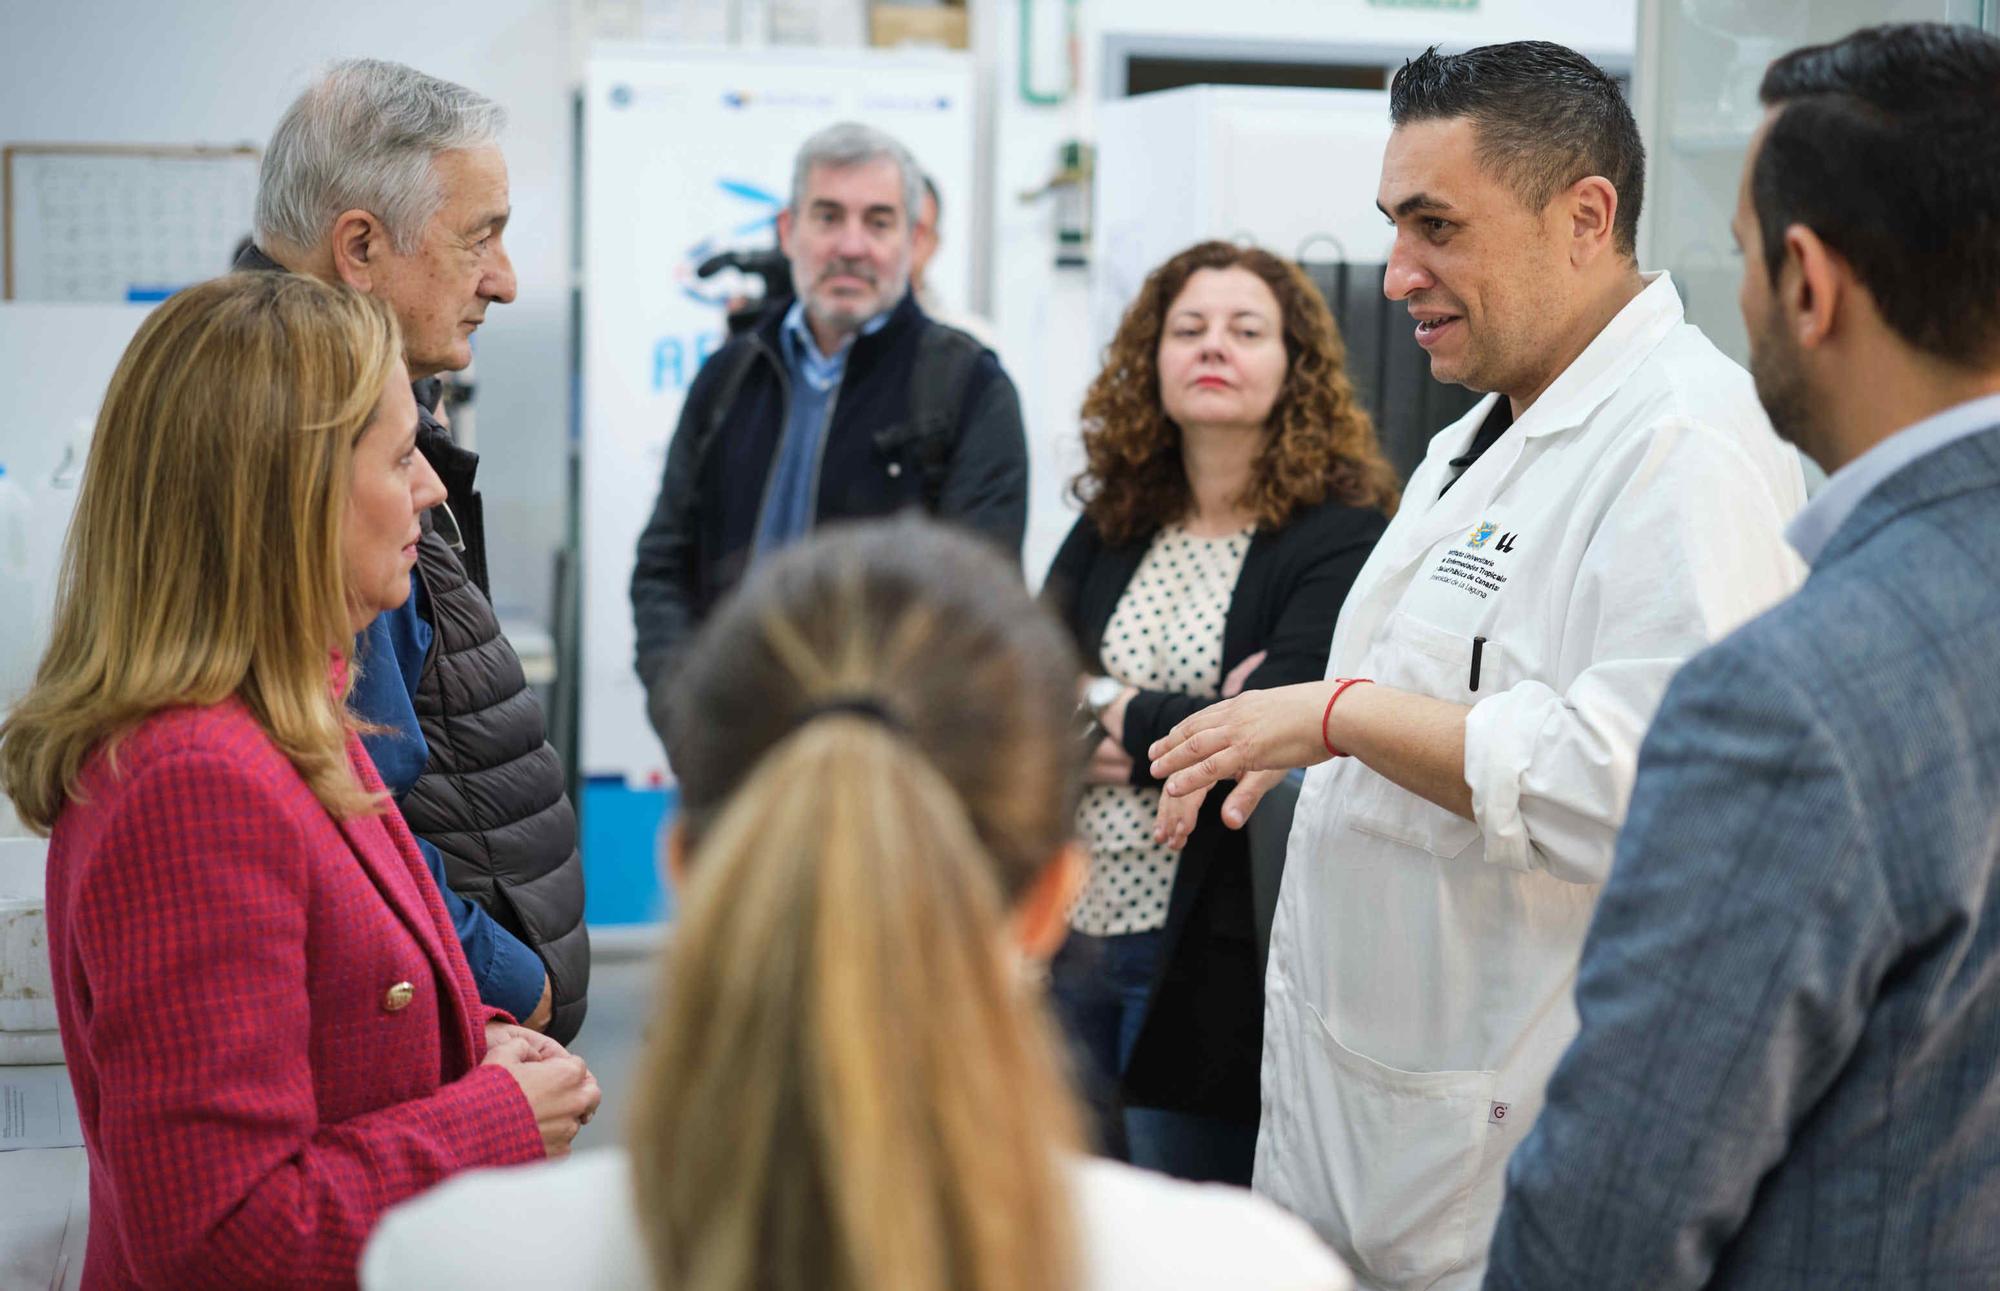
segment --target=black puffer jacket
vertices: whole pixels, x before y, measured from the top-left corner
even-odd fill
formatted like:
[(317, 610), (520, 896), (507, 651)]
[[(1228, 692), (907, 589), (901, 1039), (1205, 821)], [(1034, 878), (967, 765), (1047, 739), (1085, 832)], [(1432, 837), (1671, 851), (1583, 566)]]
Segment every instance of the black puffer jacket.
[(420, 405), (419, 447), (443, 480), (471, 562), (462, 562), (435, 524), (427, 523), (418, 550), (418, 571), (426, 591), (434, 639), (412, 701), (430, 753), (429, 763), (401, 803), (409, 828), (439, 849), (452, 890), (477, 903), (540, 956), (551, 979), (554, 1012), (546, 1031), (563, 1044), (574, 1038), (585, 1017), (590, 960), (577, 822), (558, 757), (546, 738), (544, 716), (483, 590), (467, 576), (467, 563), (483, 570), (483, 536), (477, 529), (477, 494), (470, 488), (475, 456), (451, 443), (447, 432)]

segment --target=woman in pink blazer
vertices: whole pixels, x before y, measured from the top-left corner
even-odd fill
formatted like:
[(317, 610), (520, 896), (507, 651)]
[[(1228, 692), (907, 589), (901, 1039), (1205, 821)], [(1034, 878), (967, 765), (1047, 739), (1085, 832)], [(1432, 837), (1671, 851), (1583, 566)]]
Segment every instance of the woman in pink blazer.
[(362, 1243), (383, 1209), (462, 1169), (559, 1155), (596, 1105), (597, 1088), (581, 1061), (481, 1004), (436, 888), (361, 746), (342, 700), (351, 675), (341, 653), (372, 617), (406, 597), (420, 516), (444, 491), (412, 444), (417, 421), (393, 314), (378, 302), (295, 275), (240, 274), (178, 293), (148, 319), (126, 352), (107, 394), (88, 459), (50, 645), (32, 689), (0, 730), (0, 781), (29, 825), (51, 832), (47, 910), (61, 1031), (90, 1156), (91, 1214), (86, 1287), (352, 1286)]

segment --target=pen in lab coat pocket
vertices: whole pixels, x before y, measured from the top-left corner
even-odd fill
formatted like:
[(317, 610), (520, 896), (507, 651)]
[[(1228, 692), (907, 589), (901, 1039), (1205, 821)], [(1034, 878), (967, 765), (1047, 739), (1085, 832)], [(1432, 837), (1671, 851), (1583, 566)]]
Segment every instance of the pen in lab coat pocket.
[(1483, 650), (1486, 638), (1482, 636), (1474, 636), (1472, 644), (1472, 650), (1470, 670), (1469, 689), (1474, 692), (1478, 692), (1480, 681), (1480, 673)]

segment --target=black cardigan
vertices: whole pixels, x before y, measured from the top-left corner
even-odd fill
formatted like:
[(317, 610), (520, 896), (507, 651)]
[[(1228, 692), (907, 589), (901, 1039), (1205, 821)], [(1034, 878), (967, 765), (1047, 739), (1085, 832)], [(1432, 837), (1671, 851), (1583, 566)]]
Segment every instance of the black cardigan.
[[(1224, 783), (1210, 792), (1179, 861), (1169, 904), (1161, 967), (1121, 1090), (1130, 1104), (1188, 1110), (1254, 1124), (1258, 1118), (1263, 996), (1255, 949), (1246, 835), (1223, 826), (1219, 809), (1232, 785)], [(1268, 688), (1323, 679), (1334, 627), (1344, 598), (1388, 521), (1380, 512), (1328, 501), (1295, 514), (1283, 527), (1254, 534), (1235, 587), (1223, 629), (1222, 674), (1261, 649), (1268, 657), (1249, 675), (1244, 688)], [(1108, 546), (1087, 516), (1079, 519), (1054, 559), (1041, 596), (1072, 632), (1089, 671), (1103, 673), (1100, 648), (1106, 625), (1153, 538)], [(1141, 689), (1126, 706), (1122, 742), (1134, 761), (1133, 784), (1158, 785), (1148, 772), (1147, 748), (1180, 721), (1214, 701), (1179, 693)]]

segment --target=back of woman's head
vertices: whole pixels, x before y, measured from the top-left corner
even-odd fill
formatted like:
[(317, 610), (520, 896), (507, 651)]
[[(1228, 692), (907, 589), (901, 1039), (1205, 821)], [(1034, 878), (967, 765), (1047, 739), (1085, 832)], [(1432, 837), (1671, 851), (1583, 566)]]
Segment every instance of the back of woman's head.
[(0, 732), (0, 774), (24, 821), (46, 831), (72, 793), (90, 751), (155, 710), (240, 696), (330, 809), (359, 810), (368, 803), (346, 768), (342, 714), (329, 694), (329, 655), (350, 633), (340, 542), (354, 448), (401, 353), (396, 320), (382, 303), (296, 275), (245, 272), (178, 292), (147, 317), (119, 363), (99, 413), (66, 546), (50, 640), (32, 687)]
[(1024, 1291), (1070, 1284), (1074, 1247), (1060, 1155), (1076, 1143), (1076, 1118), (1043, 1017), (1007, 951), (1011, 911), (1038, 883), (1069, 837), (1081, 744), (1069, 734), (1076, 666), (1065, 637), (984, 543), (925, 522), (902, 521), (834, 530), (763, 567), (705, 629), (679, 675), (670, 733), (691, 856), (633, 1146), (640, 1207), (661, 1285), (679, 1291)]
[(1297, 510), (1332, 498), (1349, 505), (1393, 511), (1401, 494), (1393, 468), (1381, 451), (1375, 429), (1346, 372), (1344, 343), (1324, 299), (1299, 266), (1254, 246), (1211, 240), (1187, 248), (1152, 270), (1124, 314), (1082, 408), (1086, 466), (1071, 487), (1100, 531), (1113, 542), (1132, 541), (1182, 517), (1193, 499), (1181, 454), (1180, 431), (1166, 411), (1161, 395), (1158, 357), (1169, 311), (1196, 272), (1239, 269), (1257, 277), (1276, 299), (1287, 360), (1286, 373), (1267, 420), (1269, 438), (1255, 465), (1244, 504), (1266, 529), (1284, 524)]

